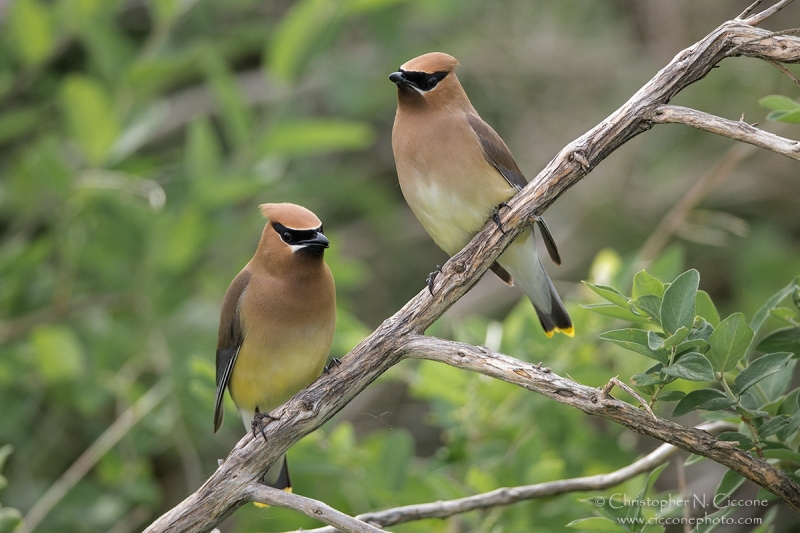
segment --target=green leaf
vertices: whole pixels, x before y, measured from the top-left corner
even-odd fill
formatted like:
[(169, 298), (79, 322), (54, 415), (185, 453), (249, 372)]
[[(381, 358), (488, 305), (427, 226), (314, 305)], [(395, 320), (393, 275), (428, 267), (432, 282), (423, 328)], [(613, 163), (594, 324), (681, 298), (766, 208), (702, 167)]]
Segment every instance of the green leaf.
[(707, 459), (705, 456), (703, 456), (695, 454), (690, 454), (684, 462), (684, 466), (690, 466), (697, 463), (701, 462)]
[(670, 402), (674, 401), (678, 401), (682, 399), (686, 396), (686, 393), (682, 391), (667, 391), (661, 393), (658, 397), (658, 401)]
[(664, 349), (665, 342), (664, 339), (655, 332), (650, 329), (647, 333), (647, 340), (649, 349), (654, 351)]
[(6, 6), (9, 12), (6, 25), (9, 35), (9, 40), (17, 49), (20, 58), (27, 66), (33, 66), (43, 62), (48, 58), (56, 43), (56, 36), (52, 16), (48, 8), (44, 3), (37, 0), (17, 0)]
[(646, 387), (654, 385), (659, 385), (664, 384), (670, 381), (661, 377), (657, 374), (647, 373), (639, 373), (631, 376), (631, 382), (634, 386), (639, 387)]
[(705, 354), (710, 350), (710, 344), (706, 341), (702, 339), (693, 339), (682, 342), (676, 346), (676, 353), (680, 354), (685, 352), (694, 351)]
[(55, 383), (76, 380), (83, 374), (85, 368), (84, 353), (78, 339), (72, 330), (64, 326), (56, 325), (45, 325), (34, 329), (31, 334), (31, 342), (39, 371), (47, 383)]
[(753, 385), (766, 377), (779, 371), (785, 368), (791, 358), (792, 354), (784, 352), (779, 352), (766, 355), (751, 362), (735, 379), (732, 386), (732, 391), (738, 395), (740, 395)]
[(797, 316), (795, 310), (785, 307), (777, 307), (770, 310), (769, 313), (770, 315), (790, 324), (795, 325)]
[(715, 381), (714, 372), (711, 364), (706, 357), (699, 353), (693, 352), (682, 356), (673, 364), (663, 369), (665, 374), (691, 381)]
[(720, 317), (714, 304), (707, 292), (699, 289), (696, 296), (696, 314), (702, 317), (715, 328), (720, 324)]
[(789, 415), (778, 415), (761, 425), (758, 429), (758, 433), (761, 438), (765, 438), (779, 432), (787, 426), (790, 422), (792, 417)]
[(292, 81), (297, 77), (312, 48), (320, 42), (323, 32), (329, 31), (337, 16), (339, 2), (332, 2), (328, 0), (301, 0), (294, 3), (284, 16), (274, 33), (267, 53), (269, 69), (274, 76), (285, 81)]
[(628, 530), (618, 523), (606, 517), (592, 517), (575, 520), (566, 524), (566, 527), (577, 529), (584, 531), (595, 531), (618, 532), (627, 532)]
[(673, 334), (682, 326), (688, 328), (692, 327), (696, 313), (695, 301), (700, 277), (697, 270), (692, 269), (679, 276), (666, 288), (660, 310), (661, 325), (668, 334)]
[(700, 340), (707, 341), (714, 329), (704, 318), (697, 316), (695, 322), (691, 330), (688, 337), (689, 340)]
[(765, 352), (777, 352), (775, 351), (790, 352), (796, 356), (800, 355), (800, 328), (792, 326), (791, 327), (781, 328), (774, 331), (769, 334), (760, 341), (756, 348), (758, 351)]
[(754, 315), (750, 323), (751, 328), (756, 332), (759, 332), (764, 322), (769, 315), (769, 311), (774, 308), (785, 298), (793, 293), (800, 285), (800, 275), (794, 279), (786, 286), (781, 289), (767, 300), (767, 301)]
[(744, 356), (754, 336), (753, 330), (748, 325), (743, 313), (734, 313), (721, 322), (708, 338), (711, 348), (707, 355), (715, 371), (726, 372), (734, 369), (736, 365)]
[(800, 123), (800, 110), (796, 110), (794, 111), (773, 111), (768, 114), (766, 118), (770, 121), (777, 121), (789, 123)]
[(602, 339), (610, 341), (622, 347), (658, 361), (665, 364), (668, 362), (668, 354), (666, 350), (650, 350), (648, 343), (648, 333), (644, 330), (632, 328), (626, 329), (614, 330), (598, 335)]
[(723, 502), (732, 496), (735, 491), (744, 483), (745, 478), (731, 470), (727, 470), (723, 475), (718, 486), (717, 487), (715, 493), (714, 502), (719, 503)]
[(635, 275), (633, 279), (632, 298), (637, 299), (643, 296), (655, 296), (662, 298), (664, 294), (664, 284), (644, 270), (642, 270)]
[(673, 411), (672, 416), (678, 417), (697, 409), (702, 409), (711, 411), (715, 411), (725, 409), (735, 404), (734, 400), (726, 396), (724, 392), (714, 389), (699, 389), (688, 393), (676, 406)]
[(62, 84), (60, 99), (62, 111), (72, 134), (82, 149), (87, 160), (91, 165), (98, 166), (104, 162), (110, 150), (116, 141), (120, 128), (118, 121), (109, 96), (102, 84), (91, 78), (76, 74), (68, 75)]
[(679, 344), (686, 339), (689, 333), (689, 329), (684, 326), (682, 326), (671, 336), (663, 340), (663, 347), (668, 349), (675, 347)]
[(261, 144), (261, 151), (265, 154), (276, 154), (290, 156), (302, 156), (348, 150), (361, 150), (371, 145), (375, 138), (374, 132), (369, 123), (334, 119), (320, 119), (318, 120), (297, 120), (277, 125), (272, 132)]
[(163, 102), (156, 102), (133, 117), (120, 134), (110, 151), (109, 158), (114, 163), (122, 161), (133, 154), (148, 142), (158, 131), (168, 114), (169, 106)]
[(624, 309), (614, 304), (608, 303), (598, 303), (596, 304), (582, 304), (581, 307), (605, 316), (636, 322), (651, 322), (651, 320), (645, 316), (639, 315), (628, 309)]
[(631, 301), (631, 302), (636, 308), (640, 310), (660, 325), (661, 323), (660, 314), (660, 310), (662, 303), (662, 298), (652, 295), (645, 295)]
[(585, 281), (582, 283), (593, 291), (605, 299), (623, 308), (629, 308), (628, 298), (623, 295), (613, 288), (608, 286), (591, 284)]
[(800, 104), (785, 96), (781, 95), (769, 95), (758, 100), (758, 103), (763, 107), (773, 110), (789, 111), (800, 110)]

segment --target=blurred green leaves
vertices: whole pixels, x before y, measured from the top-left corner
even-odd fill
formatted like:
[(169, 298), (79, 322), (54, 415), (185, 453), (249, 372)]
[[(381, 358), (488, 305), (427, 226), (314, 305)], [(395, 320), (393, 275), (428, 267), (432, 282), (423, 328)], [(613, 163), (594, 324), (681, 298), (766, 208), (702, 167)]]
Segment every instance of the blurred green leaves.
[(800, 123), (800, 104), (787, 97), (779, 95), (770, 95), (760, 99), (758, 103), (762, 106), (772, 110), (767, 116), (767, 120), (794, 123)]
[(109, 94), (101, 83), (89, 77), (81, 75), (71, 75), (64, 80), (61, 90), (60, 99), (61, 107), (70, 132), (81, 148), (90, 166), (100, 166), (105, 160), (110, 150), (115, 143), (120, 129), (119, 121), (115, 114)]

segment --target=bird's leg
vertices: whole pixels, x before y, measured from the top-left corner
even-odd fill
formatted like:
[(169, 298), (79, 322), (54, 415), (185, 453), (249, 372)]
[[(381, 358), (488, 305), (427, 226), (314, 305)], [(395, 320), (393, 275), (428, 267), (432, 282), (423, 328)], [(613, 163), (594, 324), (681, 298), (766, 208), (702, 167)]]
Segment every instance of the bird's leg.
[(255, 407), (255, 413), (254, 418), (252, 422), (252, 428), (254, 439), (256, 436), (256, 428), (258, 428), (265, 442), (267, 439), (264, 430), (263, 419), (269, 419), (269, 421), (278, 420), (267, 413), (261, 413), (258, 407)]
[(440, 265), (437, 265), (435, 270), (429, 274), (426, 279), (426, 283), (428, 288), (432, 297), (434, 294), (434, 280), (438, 274), (442, 273), (442, 269)]
[(502, 223), (500, 219), (499, 213), (502, 208), (509, 208), (508, 204), (506, 202), (502, 202), (496, 206), (493, 211), (491, 217), (493, 221), (498, 227), (502, 234), (506, 233), (503, 227)]
[(332, 357), (330, 361), (324, 368), (324, 373), (327, 374), (334, 367), (338, 368), (340, 366), (341, 362), (340, 358)]

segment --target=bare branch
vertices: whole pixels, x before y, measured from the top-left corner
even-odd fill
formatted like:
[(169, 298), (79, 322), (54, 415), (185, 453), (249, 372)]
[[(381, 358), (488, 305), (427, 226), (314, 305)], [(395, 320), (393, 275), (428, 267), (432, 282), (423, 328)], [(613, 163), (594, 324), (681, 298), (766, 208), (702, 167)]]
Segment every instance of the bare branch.
[(611, 397), (603, 398), (602, 390), (583, 385), (557, 375), (551, 371), (481, 347), (431, 337), (417, 336), (408, 341), (406, 356), (441, 362), (455, 367), (476, 372), (517, 385), (578, 409), (588, 414), (601, 417), (624, 426), (638, 433), (652, 437), (690, 452), (707, 457), (751, 480), (786, 500), (796, 511), (800, 511), (800, 486), (784, 473), (763, 460), (754, 457), (742, 450), (730, 446), (729, 442), (718, 441), (707, 432), (685, 427), (665, 419), (652, 417), (644, 411)]
[(319, 501), (299, 495), (285, 492), (262, 484), (252, 484), (247, 492), (247, 494), (251, 500), (297, 511), (305, 515), (333, 526), (330, 531), (345, 531), (351, 533), (386, 533), (385, 531), (369, 524), (363, 519), (351, 517)]
[[(539, 214), (621, 145), (653, 126), (652, 111), (668, 103), (680, 90), (701, 79), (735, 48), (735, 54), (790, 63), (800, 63), (800, 38), (781, 36), (740, 21), (728, 21), (674, 58), (620, 108), (587, 133), (569, 144), (502, 211), (504, 233), (491, 220), (471, 242), (443, 266), (435, 296), (424, 289), (350, 352), (338, 368), (320, 378), (271, 414), (277, 419), (264, 428), (269, 447), (247, 433), (203, 486), (148, 527), (147, 532), (208, 531), (243, 504), (270, 464), (298, 440), (322, 425), (376, 378), (408, 354), (411, 342), (417, 350), (422, 333), (473, 285), (516, 236), (530, 226)], [(515, 375), (520, 385), (577, 408), (719, 462), (777, 494), (800, 512), (800, 487), (780, 471), (738, 449), (724, 445), (705, 432), (685, 428), (667, 420), (653, 418), (633, 406), (617, 400), (600, 398), (597, 390), (583, 386), (523, 363), (505, 369), (496, 376), (511, 382)], [(472, 355), (457, 366), (494, 375), (476, 364), (478, 347), (464, 347)], [(452, 358), (451, 364), (461, 359), (452, 353), (439, 354), (443, 359)], [(485, 368), (492, 369), (492, 360), (480, 359)]]
[(652, 111), (649, 117), (654, 123), (662, 124), (677, 123), (686, 125), (760, 147), (791, 158), (800, 161), (800, 141), (791, 140), (762, 130), (742, 121), (733, 121), (688, 108), (679, 106), (663, 105)]
[[(379, 524), (383, 527), (429, 518), (443, 518), (479, 509), (486, 509), (533, 499), (559, 495), (567, 493), (603, 490), (617, 485), (662, 464), (678, 451), (673, 445), (663, 444), (646, 456), (618, 470), (609, 473), (510, 488), (503, 488), (480, 494), (453, 500), (406, 506), (358, 515), (354, 518)], [(715, 434), (726, 430), (733, 431), (738, 426), (725, 422), (712, 422), (697, 427), (696, 429)], [(336, 529), (331, 526), (302, 531), (309, 533), (335, 533)]]
[(753, 10), (763, 2), (763, 0), (755, 0), (755, 2), (746, 8), (740, 15), (736, 17), (736, 20), (742, 20), (746, 18)]
[[(771, 7), (755, 15), (749, 17), (743, 20), (744, 23), (755, 26), (761, 23), (781, 10), (794, 1), (792, 0), (781, 0)], [(757, 2), (751, 6), (739, 17), (745, 16), (755, 8), (760, 2)]]
[(774, 60), (768, 59), (765, 61), (774, 66), (785, 75), (790, 79), (797, 85), (800, 86), (800, 79), (796, 76), (789, 70), (780, 63)]

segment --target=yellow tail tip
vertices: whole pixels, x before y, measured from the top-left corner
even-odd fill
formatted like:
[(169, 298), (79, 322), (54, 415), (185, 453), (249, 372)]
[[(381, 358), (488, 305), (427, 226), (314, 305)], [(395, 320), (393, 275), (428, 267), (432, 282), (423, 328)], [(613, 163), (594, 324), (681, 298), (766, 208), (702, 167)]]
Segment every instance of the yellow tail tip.
[(545, 331), (545, 335), (549, 338), (552, 338), (556, 332), (561, 333), (571, 338), (574, 337), (575, 332), (574, 331), (574, 327), (565, 328), (561, 328), (555, 327), (554, 329), (549, 331)]

